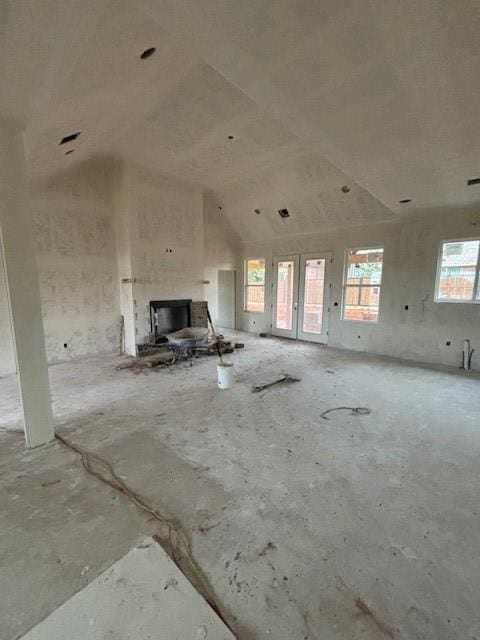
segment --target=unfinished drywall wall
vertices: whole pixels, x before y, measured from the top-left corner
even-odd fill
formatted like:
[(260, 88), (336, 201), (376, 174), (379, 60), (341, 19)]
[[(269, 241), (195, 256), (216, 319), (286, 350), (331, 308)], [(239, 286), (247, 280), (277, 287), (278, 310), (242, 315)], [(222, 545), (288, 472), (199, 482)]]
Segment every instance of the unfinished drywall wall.
[[(463, 340), (467, 337), (476, 350), (472, 360), (472, 367), (480, 370), (480, 304), (435, 303), (434, 291), (439, 245), (441, 240), (480, 236), (480, 215), (477, 208), (459, 210), (446, 210), (427, 213), (400, 223), (385, 223), (340, 230), (335, 232), (286, 238), (266, 243), (250, 243), (244, 247), (243, 257), (266, 257), (265, 313), (248, 313), (243, 311), (243, 261), (238, 269), (237, 306), (242, 309), (239, 315), (239, 328), (252, 332), (269, 331), (271, 326), (271, 305), (272, 258), (276, 255), (330, 251), (333, 255), (331, 275), (330, 311), (328, 345), (365, 351), (432, 363), (441, 363), (455, 366), (460, 365)], [(383, 246), (385, 250), (379, 320), (377, 324), (343, 321), (341, 317), (344, 253), (347, 248)]]
[(86, 164), (45, 184), (32, 185), (31, 193), (37, 256), (44, 321), (45, 338), (49, 362), (56, 362), (70, 358), (99, 353), (117, 352), (119, 344), (118, 284), (114, 222), (112, 203), (112, 189), (111, 168), (109, 163), (97, 161)]
[[(100, 353), (113, 353), (119, 349), (119, 324), (118, 281), (112, 196), (111, 167), (107, 162), (90, 162), (47, 182), (30, 185), (34, 230), (47, 355), (49, 363)], [(0, 373), (10, 373), (16, 370), (5, 289), (0, 283)]]
[[(220, 213), (213, 193), (204, 199), (202, 188), (154, 173), (136, 164), (97, 160), (81, 166), (48, 182), (32, 184), (31, 195), (47, 354), (50, 363), (82, 356), (118, 351), (120, 347), (120, 315), (124, 315), (127, 353), (135, 353), (136, 345), (148, 341), (150, 330), (149, 301), (156, 299), (190, 298), (203, 301), (206, 287), (213, 316), (217, 318), (218, 300), (218, 269), (234, 269), (239, 255), (240, 242)], [(0, 277), (0, 373), (11, 373), (16, 369), (2, 265)]]
[(203, 271), (204, 259), (203, 210), (203, 189), (178, 180), (162, 176), (136, 164), (123, 163), (121, 177), (123, 194), (122, 203), (123, 226), (128, 236), (128, 248), (124, 242), (122, 259), (125, 263), (125, 251), (129, 253), (131, 283), (121, 283), (122, 291), (126, 287), (131, 288), (136, 344), (141, 344), (149, 340), (150, 326), (149, 304), (151, 300), (188, 298), (201, 301), (204, 297)]
[(206, 192), (203, 199), (204, 213), (204, 261), (205, 295), (214, 324), (219, 324), (219, 303), (218, 270), (235, 270), (241, 255), (241, 243), (239, 237), (230, 225), (226, 217), (223, 206), (217, 196), (212, 192)]

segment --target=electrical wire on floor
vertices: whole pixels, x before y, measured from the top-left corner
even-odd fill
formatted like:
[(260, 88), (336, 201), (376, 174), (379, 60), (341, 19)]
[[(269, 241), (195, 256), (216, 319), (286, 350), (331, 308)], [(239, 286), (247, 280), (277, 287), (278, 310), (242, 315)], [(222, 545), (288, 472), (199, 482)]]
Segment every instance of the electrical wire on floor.
[(330, 420), (326, 415), (332, 412), (342, 410), (349, 410), (351, 415), (367, 415), (371, 413), (370, 409), (363, 407), (354, 407), (338, 406), (340, 407), (335, 407), (327, 410), (320, 414), (320, 417), (326, 420)]

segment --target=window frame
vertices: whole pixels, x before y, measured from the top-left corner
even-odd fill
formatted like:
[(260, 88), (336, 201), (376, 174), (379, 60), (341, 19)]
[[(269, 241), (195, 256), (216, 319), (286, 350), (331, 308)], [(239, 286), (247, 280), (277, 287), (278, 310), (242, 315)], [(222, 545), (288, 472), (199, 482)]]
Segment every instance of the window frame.
[[(358, 247), (347, 247), (344, 252), (343, 280), (342, 289), (342, 299), (341, 318), (342, 322), (354, 322), (362, 324), (368, 324), (375, 325), (379, 323), (380, 319), (381, 293), (383, 285), (385, 246), (360, 246)], [(349, 251), (353, 251), (351, 250), (374, 251), (382, 250), (382, 267), (381, 280), (379, 285), (348, 285), (347, 281), (348, 265), (349, 267), (348, 257)], [(377, 315), (377, 320), (362, 320), (345, 318), (346, 292), (347, 286), (360, 288), (363, 286), (379, 287), (379, 299)]]
[[(250, 257), (244, 259), (244, 292), (243, 309), (244, 313), (262, 314), (265, 313), (266, 304), (265, 300), (266, 288), (266, 281), (267, 261), (266, 257)], [(252, 287), (251, 286), (264, 287), (264, 292), (263, 311), (259, 311), (251, 310), (247, 309), (247, 297), (248, 287)], [(252, 261), (264, 261), (264, 284), (253, 285), (248, 283), (248, 263)]]
[(480, 266), (480, 245), (477, 254), (477, 262), (475, 268), (475, 276), (473, 288), (473, 296), (471, 300), (459, 299), (441, 299), (438, 297), (440, 285), (440, 279), (442, 263), (443, 250), (443, 246), (450, 243), (471, 242), (480, 241), (480, 236), (473, 237), (468, 237), (452, 239), (446, 239), (440, 240), (438, 250), (434, 294), (434, 302), (440, 304), (444, 303), (455, 304), (480, 304), (480, 299), (475, 298), (480, 291), (479, 288), (480, 284), (479, 280)]

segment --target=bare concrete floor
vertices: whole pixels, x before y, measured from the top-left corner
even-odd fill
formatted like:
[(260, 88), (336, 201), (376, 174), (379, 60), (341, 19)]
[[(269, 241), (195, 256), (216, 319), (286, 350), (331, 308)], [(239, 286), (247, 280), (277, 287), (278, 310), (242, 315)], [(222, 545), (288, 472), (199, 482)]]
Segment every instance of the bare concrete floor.
[[(312, 345), (242, 335), (246, 348), (233, 354), (238, 379), (232, 391), (217, 390), (214, 358), (143, 374), (113, 370), (118, 358), (94, 359), (50, 367), (57, 427), (73, 441), (111, 460), (122, 477), (148, 500), (178, 517), (191, 533), (195, 556), (212, 582), (228, 618), (241, 639), (312, 640), (385, 639), (480, 640), (480, 381), (478, 376)], [(55, 443), (36, 450), (25, 450), (21, 435), (0, 432), (1, 509), (0, 514), (0, 638), (17, 638), (104, 570), (157, 526), (122, 497), (84, 472), (78, 458)], [(18, 403), (14, 377), (0, 379), (0, 426), (13, 428), (18, 420)], [(267, 381), (285, 370), (302, 378), (300, 383), (275, 387), (259, 396), (250, 392), (252, 383)], [(322, 411), (338, 405), (369, 406), (371, 415), (353, 417), (346, 412), (331, 413), (329, 421), (319, 418)]]

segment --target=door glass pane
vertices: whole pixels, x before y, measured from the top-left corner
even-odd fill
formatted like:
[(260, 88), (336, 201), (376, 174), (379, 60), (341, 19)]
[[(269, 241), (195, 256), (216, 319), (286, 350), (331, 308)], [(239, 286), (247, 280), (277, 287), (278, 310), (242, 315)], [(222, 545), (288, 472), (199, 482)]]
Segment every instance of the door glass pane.
[(305, 262), (305, 285), (304, 298), (303, 321), (303, 332), (322, 334), (322, 328), (324, 291), (325, 265), (325, 259), (312, 259)]
[(277, 267), (277, 293), (276, 316), (276, 328), (284, 330), (291, 330), (293, 326), (293, 296), (294, 274), (294, 261), (280, 261)]

